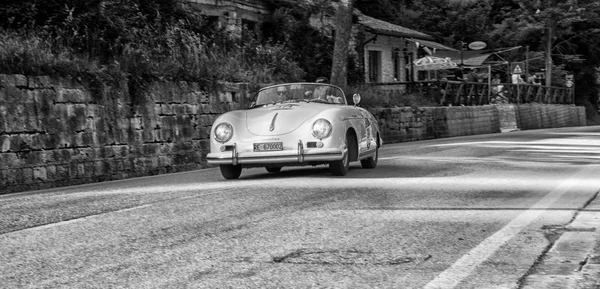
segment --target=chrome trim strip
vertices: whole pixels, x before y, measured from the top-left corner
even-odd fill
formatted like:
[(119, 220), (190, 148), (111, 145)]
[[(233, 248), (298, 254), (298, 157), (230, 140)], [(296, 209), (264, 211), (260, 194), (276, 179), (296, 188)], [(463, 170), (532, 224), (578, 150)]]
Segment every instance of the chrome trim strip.
[[(299, 162), (299, 155), (295, 154), (282, 154), (276, 155), (272, 154), (270, 155), (248, 154), (240, 155), (238, 154), (235, 160), (237, 164), (267, 164), (290, 163), (305, 164), (309, 162), (327, 162), (340, 160), (345, 152), (337, 150), (330, 150), (326, 152), (314, 153), (308, 153), (306, 152), (302, 154), (302, 162)], [(234, 160), (233, 158), (226, 155), (222, 157), (209, 155), (205, 158), (209, 164), (232, 164)]]
[(270, 125), (269, 130), (269, 131), (273, 131), (275, 128), (275, 122), (278, 115), (278, 113), (276, 113), (273, 118)]

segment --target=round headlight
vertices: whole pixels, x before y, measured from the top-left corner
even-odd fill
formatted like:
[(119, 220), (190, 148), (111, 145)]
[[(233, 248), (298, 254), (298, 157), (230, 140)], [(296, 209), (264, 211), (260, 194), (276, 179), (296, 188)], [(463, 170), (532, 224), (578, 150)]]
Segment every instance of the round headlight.
[(214, 132), (214, 136), (215, 140), (219, 142), (224, 143), (231, 139), (233, 135), (233, 127), (228, 123), (220, 123), (215, 127)]
[(318, 119), (313, 123), (312, 130), (312, 135), (317, 138), (319, 139), (323, 139), (329, 137), (332, 131), (332, 126), (330, 122), (328, 120), (324, 119)]

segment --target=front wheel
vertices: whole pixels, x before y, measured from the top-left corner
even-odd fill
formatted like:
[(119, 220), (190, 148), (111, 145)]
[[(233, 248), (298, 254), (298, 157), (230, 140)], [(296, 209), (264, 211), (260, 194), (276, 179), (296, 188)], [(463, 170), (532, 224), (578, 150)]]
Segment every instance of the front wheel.
[(374, 156), (361, 160), (361, 164), (363, 168), (366, 168), (371, 169), (376, 167), (378, 162), (378, 146), (375, 151), (375, 152)]
[(220, 165), (220, 169), (222, 176), (226, 179), (238, 179), (241, 174), (242, 169), (241, 165)]
[[(333, 161), (329, 163), (330, 169), (333, 175), (338, 176), (345, 176), (347, 173), (349, 169), (349, 151), (347, 151), (343, 156), (341, 160), (335, 161)], [(346, 147), (348, 147), (348, 140), (346, 137)]]

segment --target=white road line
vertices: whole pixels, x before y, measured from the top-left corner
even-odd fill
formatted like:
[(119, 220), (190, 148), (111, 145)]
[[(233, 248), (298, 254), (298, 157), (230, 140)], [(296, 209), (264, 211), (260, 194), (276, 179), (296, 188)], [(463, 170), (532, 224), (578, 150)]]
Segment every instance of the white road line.
[(425, 289), (437, 289), (442, 288), (446, 289), (453, 288), (474, 271), (476, 267), (486, 260), (493, 254), (503, 245), (515, 236), (527, 226), (539, 217), (548, 208), (566, 193), (584, 177), (592, 177), (589, 174), (598, 168), (598, 166), (590, 165), (575, 174), (570, 178), (561, 183), (528, 210), (519, 215), (504, 227), (482, 242), (476, 247), (460, 258), (451, 266), (422, 288)]

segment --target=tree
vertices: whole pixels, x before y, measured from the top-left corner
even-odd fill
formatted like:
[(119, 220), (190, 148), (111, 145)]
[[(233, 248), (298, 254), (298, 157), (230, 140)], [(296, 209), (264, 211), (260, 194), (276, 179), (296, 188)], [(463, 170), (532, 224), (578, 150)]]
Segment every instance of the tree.
[[(562, 73), (556, 73), (557, 70), (568, 69), (576, 74), (576, 80), (586, 78), (585, 74), (593, 73), (595, 67), (600, 66), (600, 60), (596, 55), (600, 55), (600, 48), (597, 44), (600, 40), (600, 4), (593, 0), (570, 0), (566, 1), (548, 0), (533, 1), (529, 0), (514, 0), (513, 3), (517, 3), (519, 8), (510, 10), (502, 21), (490, 33), (491, 38), (500, 43), (511, 43), (515, 45), (528, 45), (532, 51), (544, 51), (546, 83), (549, 86), (562, 80)], [(576, 93), (576, 103), (583, 104), (587, 102), (597, 103), (597, 94), (593, 92), (583, 94)], [(578, 55), (585, 55), (585, 62), (572, 61), (578, 59)]]
[(332, 69), (331, 74), (331, 83), (341, 86), (347, 86), (348, 58), (348, 52), (351, 35), (353, 3), (353, 0), (341, 0), (335, 15), (335, 23), (336, 23), (334, 48)]

